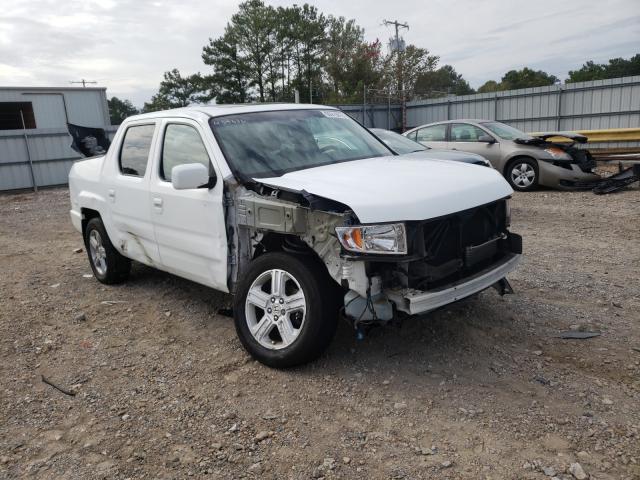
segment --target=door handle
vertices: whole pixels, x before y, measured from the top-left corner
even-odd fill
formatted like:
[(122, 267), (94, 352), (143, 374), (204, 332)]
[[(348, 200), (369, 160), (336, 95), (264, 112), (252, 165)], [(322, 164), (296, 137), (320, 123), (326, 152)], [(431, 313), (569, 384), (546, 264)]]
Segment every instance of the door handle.
[(108, 195), (109, 199), (113, 202), (115, 201), (115, 190), (113, 189), (109, 189), (108, 191)]
[(457, 150), (457, 148), (453, 147), (452, 150)]
[(153, 197), (153, 205), (156, 207), (162, 207), (163, 203), (163, 202), (162, 198), (155, 197), (154, 199)]

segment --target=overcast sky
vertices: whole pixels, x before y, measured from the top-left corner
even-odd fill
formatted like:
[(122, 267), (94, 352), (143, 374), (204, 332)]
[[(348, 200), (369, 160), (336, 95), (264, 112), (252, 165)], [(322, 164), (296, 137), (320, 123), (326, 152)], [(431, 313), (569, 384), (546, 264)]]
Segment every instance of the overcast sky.
[[(231, 0), (81, 0), (3, 0), (0, 15), (0, 85), (33, 86), (68, 86), (70, 80), (94, 80), (108, 89), (107, 95), (130, 99), (139, 107), (154, 94), (164, 71), (176, 67), (184, 74), (209, 71), (201, 60), (201, 50), (210, 37), (219, 37), (239, 2)], [(489, 1), (467, 0), (317, 0), (309, 1), (324, 13), (353, 18), (363, 27), (368, 40), (380, 39), (385, 45), (392, 31), (382, 25), (382, 19), (407, 21), (411, 28), (403, 33), (405, 41), (427, 49), (441, 58), (441, 64), (449, 63), (476, 88), (489, 79), (499, 79), (505, 71), (526, 66), (547, 71), (564, 80), (569, 70), (579, 68), (587, 59), (603, 62), (613, 57), (627, 57), (640, 52), (640, 0), (634, 0), (536, 0), (503, 0)], [(272, 0), (271, 5), (292, 5), (294, 1)]]

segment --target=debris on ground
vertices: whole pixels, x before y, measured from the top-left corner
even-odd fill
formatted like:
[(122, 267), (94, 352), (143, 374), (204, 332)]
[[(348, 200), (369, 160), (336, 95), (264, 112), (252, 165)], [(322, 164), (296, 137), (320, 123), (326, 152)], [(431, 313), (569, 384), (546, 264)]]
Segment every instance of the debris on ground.
[(564, 331), (557, 337), (563, 339), (585, 339), (597, 337), (601, 335), (601, 332), (576, 331)]

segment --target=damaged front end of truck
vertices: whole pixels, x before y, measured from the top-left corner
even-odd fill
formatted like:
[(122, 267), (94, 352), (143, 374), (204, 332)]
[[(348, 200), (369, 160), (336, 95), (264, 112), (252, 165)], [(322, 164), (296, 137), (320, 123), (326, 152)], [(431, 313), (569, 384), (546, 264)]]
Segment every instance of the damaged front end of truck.
[(462, 211), (427, 220), (363, 224), (348, 205), (300, 190), (283, 189), (254, 181), (239, 183), (232, 179), (227, 185), (225, 197), (229, 250), (229, 290), (233, 292), (250, 262), (262, 254), (275, 251), (312, 256), (324, 265), (328, 274), (336, 284), (338, 295), (342, 295), (343, 315), (357, 328), (390, 322), (398, 313), (412, 315), (428, 312), (493, 286), (502, 294), (512, 291), (505, 277), (519, 262), (522, 251), (522, 241), (519, 235), (509, 232), (510, 216), (509, 199), (505, 198)]

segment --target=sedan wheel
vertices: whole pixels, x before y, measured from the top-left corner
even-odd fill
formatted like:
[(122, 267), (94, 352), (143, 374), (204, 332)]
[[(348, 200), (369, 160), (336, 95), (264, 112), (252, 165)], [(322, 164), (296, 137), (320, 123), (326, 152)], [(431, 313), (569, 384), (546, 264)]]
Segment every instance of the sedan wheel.
[(511, 185), (515, 190), (524, 191), (533, 190), (536, 186), (538, 182), (538, 178), (537, 166), (534, 161), (526, 159), (521, 160), (517, 160), (509, 166), (507, 173), (507, 179)]

